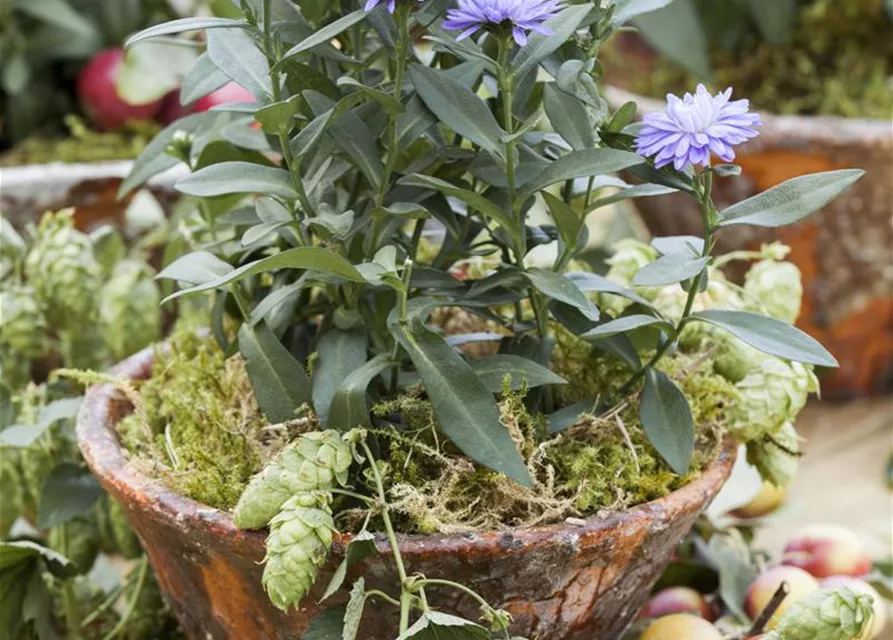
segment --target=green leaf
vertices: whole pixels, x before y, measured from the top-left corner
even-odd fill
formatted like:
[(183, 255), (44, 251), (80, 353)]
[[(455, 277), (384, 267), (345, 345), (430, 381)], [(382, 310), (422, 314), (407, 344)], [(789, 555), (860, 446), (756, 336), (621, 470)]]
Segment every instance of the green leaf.
[(582, 149), (594, 147), (594, 130), (586, 108), (579, 98), (575, 96), (560, 90), (553, 82), (544, 86), (543, 107), (553, 127), (568, 143), (574, 149)]
[[(12, 4), (16, 10), (23, 12), (46, 23), (51, 24), (66, 31), (83, 37), (101, 46), (101, 37), (97, 30), (98, 25), (93, 22), (73, 7), (71, 3), (64, 0), (13, 0)], [(12, 38), (12, 34), (15, 27), (11, 27), (9, 33), (6, 37)], [(6, 13), (5, 18), (13, 22), (13, 17)], [(20, 37), (26, 37), (25, 34), (16, 34)]]
[(351, 590), (348, 602), (346, 606), (344, 620), (344, 626), (342, 640), (355, 640), (358, 634), (366, 598), (364, 577), (361, 577), (356, 580)]
[(200, 55), (191, 71), (184, 78), (179, 94), (181, 105), (188, 105), (220, 88), (229, 82), (229, 77), (222, 73), (214, 64), (209, 55), (205, 52)]
[(633, 22), (647, 42), (661, 54), (683, 67), (701, 79), (709, 80), (713, 77), (709, 58), (707, 38), (697, 9), (691, 0), (675, 0), (669, 5), (639, 16)]
[(157, 275), (155, 279), (169, 279), (188, 283), (194, 285), (199, 285), (216, 280), (234, 271), (233, 267), (213, 254), (203, 251), (197, 251), (182, 256), (167, 266)]
[(318, 349), (319, 360), (313, 378), (313, 404), (322, 425), (326, 426), (332, 398), (343, 381), (366, 362), (367, 344), (366, 334), (332, 329), (325, 334), (319, 342)]
[(520, 356), (507, 354), (498, 354), (482, 359), (471, 360), (469, 364), (477, 377), (491, 393), (500, 393), (503, 389), (503, 382), (507, 374), (511, 377), (511, 388), (516, 391), (525, 385), (529, 388), (553, 384), (567, 384), (566, 380), (545, 367), (531, 360)]
[(799, 12), (798, 0), (745, 0), (750, 8), (750, 14), (761, 34), (767, 41), (775, 45), (786, 45), (790, 43)]
[(345, 551), (344, 558), (335, 571), (331, 580), (320, 602), (324, 601), (336, 593), (340, 588), (345, 580), (347, 571), (350, 567), (368, 557), (377, 554), (378, 550), (375, 544), (375, 537), (368, 531), (363, 529), (349, 542)]
[(569, 205), (562, 199), (544, 190), (542, 194), (557, 229), (560, 237), (565, 246), (572, 249), (578, 246), (582, 230), (585, 223), (583, 218)]
[(177, 190), (188, 195), (206, 197), (244, 193), (261, 193), (287, 199), (297, 198), (289, 172), (284, 169), (247, 162), (223, 162), (208, 166), (181, 180), (176, 185)]
[(588, 399), (562, 408), (552, 413), (547, 416), (548, 426), (548, 432), (552, 434), (561, 432), (569, 428), (577, 423), (583, 414), (595, 414), (598, 408), (598, 399)]
[(388, 217), (395, 217), (409, 219), (427, 219), (431, 217), (431, 212), (423, 206), (415, 203), (407, 202), (396, 202), (388, 206), (377, 207), (370, 212), (374, 219), (385, 219)]
[(562, 12), (545, 22), (544, 26), (550, 30), (551, 34), (534, 33), (529, 37), (526, 45), (522, 47), (511, 63), (517, 78), (523, 78), (536, 68), (538, 64), (556, 51), (567, 42), (593, 8), (591, 2), (579, 5), (568, 7)]
[(472, 191), (460, 188), (453, 184), (437, 178), (421, 174), (414, 174), (398, 180), (400, 185), (432, 189), (440, 192), (445, 195), (454, 197), (464, 202), (471, 208), (479, 212), (486, 217), (490, 218), (506, 229), (514, 229), (515, 225), (513, 221), (509, 219), (504, 210), (497, 205), (493, 201), (482, 195)]
[(694, 258), (700, 257), (704, 250), (705, 242), (701, 237), (686, 235), (672, 236), (657, 237), (652, 239), (651, 244), (657, 251), (663, 255), (678, 254)]
[(627, 151), (602, 148), (578, 150), (570, 153), (549, 164), (541, 173), (524, 186), (523, 192), (517, 200), (522, 201), (531, 195), (553, 184), (579, 178), (612, 173), (644, 162), (642, 157)]
[(366, 400), (367, 389), (373, 380), (385, 370), (398, 365), (385, 354), (380, 354), (370, 360), (347, 376), (340, 385), (332, 398), (329, 406), (328, 427), (344, 432), (359, 426), (369, 426), (369, 412)]
[(612, 24), (619, 26), (640, 15), (651, 12), (664, 7), (675, 0), (615, 0), (614, 5), (614, 11), (612, 15)]
[(312, 620), (304, 633), (301, 637), (301, 640), (342, 640), (344, 624), (345, 606), (338, 606), (326, 610), (321, 614)]
[(746, 544), (741, 541), (735, 545), (735, 539), (730, 536), (718, 534), (711, 536), (708, 546), (709, 557), (718, 569), (720, 586), (719, 591), (721, 598), (732, 613), (744, 620), (748, 619), (744, 607), (748, 589), (757, 575), (755, 568), (751, 564)]
[(40, 495), (38, 519), (38, 528), (45, 529), (54, 527), (88, 511), (104, 492), (96, 480), (89, 472), (72, 463), (65, 462), (55, 467), (44, 482)]
[(612, 294), (625, 298), (642, 305), (646, 306), (651, 306), (649, 301), (632, 291), (621, 286), (614, 281), (602, 276), (593, 273), (585, 272), (569, 272), (565, 275), (575, 283), (580, 290), (584, 292), (596, 292)]
[(254, 114), (254, 118), (261, 126), (264, 132), (274, 135), (281, 131), (289, 131), (294, 120), (300, 109), (300, 95), (289, 99), (269, 104), (258, 109)]
[(288, 59), (319, 45), (328, 43), (350, 27), (365, 19), (366, 13), (362, 8), (342, 17), (337, 20), (314, 32), (308, 37), (288, 50), (283, 56), (283, 59)]
[(691, 315), (691, 321), (703, 321), (720, 327), (754, 348), (760, 351), (786, 359), (819, 366), (838, 367), (838, 362), (821, 344), (804, 332), (782, 321), (769, 317), (744, 311), (720, 310), (706, 310)]
[(757, 195), (728, 207), (719, 214), (719, 226), (724, 227), (740, 224), (745, 224), (766, 227), (778, 227), (794, 223), (822, 208), (864, 175), (864, 171), (859, 168), (818, 173), (790, 179)]
[(578, 309), (591, 320), (596, 320), (600, 317), (598, 310), (593, 303), (577, 286), (572, 280), (557, 272), (540, 268), (532, 268), (524, 272), (525, 276), (536, 289), (550, 298), (572, 306)]
[(639, 409), (639, 416), (648, 439), (657, 451), (678, 475), (685, 475), (689, 470), (694, 449), (695, 432), (693, 419), (690, 407), (684, 394), (666, 374), (651, 367), (647, 367)]
[(668, 332), (673, 330), (673, 326), (665, 321), (653, 316), (641, 314), (623, 316), (600, 325), (580, 336), (586, 339), (600, 339), (623, 333), (627, 333), (639, 328), (647, 326), (656, 326), (663, 330)]
[(389, 94), (367, 86), (349, 76), (345, 76), (338, 79), (337, 86), (349, 88), (377, 102), (387, 109), (391, 113), (397, 115), (402, 114), (404, 110), (402, 103)]
[(469, 365), (441, 336), (427, 328), (420, 318), (416, 316), (406, 327), (397, 321), (393, 313), (389, 323), (392, 332), (409, 355), (424, 384), (441, 429), (460, 450), (474, 460), (513, 479), (524, 486), (531, 486), (530, 475), (506, 427), (501, 423), (498, 409), (492, 395), (483, 385)]
[(264, 322), (252, 326), (244, 323), (238, 333), (239, 349), (246, 362), (246, 369), (259, 406), (271, 423), (281, 423), (295, 418), (297, 408), (311, 400), (311, 384), (303, 367), (281, 343)]
[(649, 197), (669, 194), (677, 191), (677, 189), (671, 187), (647, 183), (645, 184), (639, 184), (623, 188), (613, 194), (597, 199), (587, 208), (587, 214), (600, 208), (620, 201), (642, 197)]
[(78, 574), (78, 569), (65, 557), (49, 548), (28, 540), (18, 540), (20, 541), (0, 542), (0, 571), (4, 572), (17, 564), (26, 563), (35, 558), (40, 558), (46, 563), (47, 567), (54, 576), (62, 578), (71, 577)]
[(710, 257), (693, 258), (689, 255), (676, 253), (672, 253), (663, 256), (639, 269), (633, 279), (633, 284), (637, 286), (662, 286), (686, 281), (700, 274), (706, 267), (710, 261)]
[(474, 622), (448, 614), (428, 610), (408, 630), (400, 635), (396, 640), (491, 640), (491, 635), (487, 630)]
[(245, 21), (213, 17), (191, 17), (166, 22), (150, 27), (131, 36), (125, 41), (125, 49), (141, 41), (162, 36), (176, 34), (189, 31), (224, 28), (234, 29), (239, 28), (251, 28), (250, 24)]
[(443, 73), (419, 64), (411, 64), (409, 74), (416, 91), (427, 107), (449, 128), (488, 151), (499, 157), (504, 153), (502, 138), (505, 134), (485, 102), (470, 90)]
[(247, 32), (240, 29), (212, 29), (207, 34), (208, 55), (218, 69), (234, 81), (249, 91), (259, 100), (263, 100), (272, 93), (272, 88), (268, 60), (254, 39)]

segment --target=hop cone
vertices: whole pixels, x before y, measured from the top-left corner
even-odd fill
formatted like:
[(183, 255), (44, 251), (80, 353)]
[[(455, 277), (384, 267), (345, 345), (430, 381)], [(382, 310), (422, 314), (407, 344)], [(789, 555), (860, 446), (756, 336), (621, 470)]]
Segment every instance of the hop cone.
[(286, 610), (293, 605), (297, 605), (313, 585), (319, 570), (325, 563), (332, 544), (334, 528), (328, 494), (316, 493), (304, 493), (290, 498), (270, 523), (270, 533), (266, 542), (267, 552), (263, 577), (263, 584), (272, 602), (280, 609)]
[(807, 594), (792, 604), (780, 618), (772, 636), (780, 640), (854, 640), (859, 638), (870, 623), (873, 613), (873, 598), (866, 594), (860, 594), (845, 587), (840, 589), (823, 589)]
[(753, 370), (759, 367), (764, 355), (733, 336), (715, 327), (711, 327), (716, 337), (716, 342), (718, 350), (714, 359), (714, 370), (732, 383), (740, 383)]
[(91, 244), (88, 237), (74, 228), (72, 211), (63, 211), (56, 214), (49, 213), (45, 215), (38, 226), (34, 244), (25, 261), (25, 274), (50, 325), (58, 329), (73, 328), (90, 321), (94, 313), (96, 293), (100, 283), (100, 268), (94, 257)]
[(15, 286), (4, 289), (0, 294), (0, 343), (6, 346), (13, 352), (30, 359), (40, 358), (47, 353), (48, 347), (46, 321), (37, 303), (33, 289), (22, 286)]
[(777, 432), (785, 422), (792, 421), (805, 405), (809, 393), (817, 389), (817, 379), (811, 368), (799, 363), (789, 362), (763, 354), (757, 365), (735, 387), (740, 393), (740, 400), (729, 407), (727, 414), (729, 428), (736, 437), (746, 442), (756, 439), (764, 434)]
[(160, 292), (152, 276), (151, 269), (141, 261), (125, 260), (116, 265), (112, 277), (100, 292), (100, 321), (104, 331), (106, 343), (113, 357), (119, 360), (138, 351), (157, 340), (160, 332)]
[(303, 435), (283, 450), (277, 458), (252, 479), (235, 508), (234, 519), (236, 526), (243, 529), (257, 529), (265, 527), (280, 510), (285, 502), (296, 494), (332, 488), (336, 482), (344, 484), (352, 459), (351, 449), (338, 431), (328, 430), (321, 432), (312, 432)]
[(791, 324), (796, 320), (800, 312), (803, 295), (803, 290), (800, 270), (793, 263), (771, 260), (763, 260), (754, 265), (746, 275), (744, 288), (748, 302), (755, 301), (750, 310), (767, 313), (775, 318)]
[(788, 421), (784, 423), (779, 431), (772, 434), (772, 438), (753, 441), (747, 444), (747, 461), (757, 468), (763, 478), (778, 487), (786, 487), (795, 477), (799, 467), (800, 439), (792, 423)]

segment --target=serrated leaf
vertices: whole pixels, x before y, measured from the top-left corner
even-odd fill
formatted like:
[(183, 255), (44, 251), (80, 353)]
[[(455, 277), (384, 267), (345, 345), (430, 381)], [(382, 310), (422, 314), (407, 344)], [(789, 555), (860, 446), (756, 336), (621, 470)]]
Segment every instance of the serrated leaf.
[(567, 380), (534, 361), (520, 356), (508, 354), (498, 354), (482, 359), (475, 359), (470, 361), (471, 368), (488, 390), (493, 393), (500, 393), (503, 389), (503, 382), (506, 375), (511, 376), (511, 388), (516, 391), (525, 385), (530, 388), (553, 384), (567, 384)]
[(409, 74), (417, 93), (429, 110), (433, 112), (441, 122), (457, 133), (497, 156), (501, 156), (503, 152), (502, 138), (505, 134), (485, 102), (470, 90), (445, 74), (420, 64), (411, 64)]
[(80, 571), (65, 557), (49, 548), (28, 540), (19, 540), (17, 541), (0, 542), (0, 572), (4, 572), (15, 565), (38, 558), (43, 560), (52, 574), (57, 577), (62, 578), (72, 577)]
[(326, 610), (311, 621), (307, 629), (301, 637), (301, 640), (342, 640), (344, 622), (345, 606), (338, 606)]
[(748, 619), (744, 608), (747, 592), (749, 587), (757, 576), (757, 572), (750, 562), (746, 545), (742, 543), (736, 545), (731, 537), (724, 535), (715, 535), (710, 538), (708, 549), (710, 558), (718, 569), (720, 587), (719, 592), (723, 601), (732, 613), (744, 620)]
[(757, 350), (786, 359), (818, 366), (837, 367), (839, 362), (821, 344), (804, 332), (782, 321), (769, 317), (744, 311), (722, 310), (707, 310), (692, 314), (691, 321), (704, 321), (715, 325), (725, 330)]
[(633, 284), (637, 286), (662, 286), (686, 281), (700, 274), (706, 267), (710, 261), (710, 257), (693, 258), (688, 254), (678, 254), (674, 253), (663, 256), (639, 269), (633, 279)]
[(471, 621), (448, 614), (435, 611), (426, 611), (408, 630), (400, 635), (396, 640), (491, 640), (491, 635), (485, 628)]
[(314, 407), (323, 426), (327, 425), (331, 401), (343, 381), (366, 362), (367, 344), (366, 334), (332, 329), (323, 336), (318, 345), (318, 364), (314, 372), (312, 398)]
[(340, 385), (331, 400), (328, 421), (328, 427), (344, 432), (359, 426), (369, 426), (369, 412), (366, 400), (366, 393), (369, 386), (374, 379), (385, 370), (396, 365), (386, 354), (380, 354), (349, 374)]
[(438, 420), (439, 427), (461, 451), (477, 462), (506, 475), (524, 486), (531, 486), (530, 475), (506, 427), (501, 423), (498, 409), (491, 393), (485, 389), (469, 365), (441, 336), (427, 328), (419, 317), (414, 317), (406, 326), (398, 322), (393, 313), (388, 326), (409, 355), (424, 384)]
[(296, 199), (297, 195), (288, 171), (280, 168), (261, 165), (255, 163), (238, 161), (212, 164), (179, 181), (176, 185), (177, 190), (188, 195), (206, 197), (245, 193), (259, 193), (287, 199)]
[(103, 491), (95, 478), (86, 470), (72, 463), (65, 462), (55, 467), (46, 479), (41, 489), (37, 524), (40, 529), (47, 529), (63, 523), (90, 510), (95, 502), (103, 495)]
[(364, 528), (349, 542), (345, 551), (344, 558), (335, 571), (331, 580), (320, 602), (324, 601), (336, 593), (342, 585), (346, 577), (347, 571), (350, 567), (368, 557), (378, 553), (374, 536), (366, 530)]
[(184, 296), (224, 287), (254, 275), (280, 269), (294, 269), (313, 270), (334, 275), (356, 282), (364, 282), (362, 275), (347, 259), (327, 249), (320, 247), (297, 247), (266, 258), (249, 263), (222, 276), (187, 289), (179, 291), (167, 297), (162, 303)]
[(666, 374), (651, 367), (647, 367), (645, 377), (645, 382), (639, 406), (639, 416), (647, 437), (656, 450), (677, 474), (685, 475), (689, 470), (694, 449), (695, 431), (693, 418), (689, 404), (684, 394)]
[(812, 174), (791, 179), (773, 187), (757, 195), (728, 207), (719, 214), (719, 227), (726, 227), (739, 224), (745, 224), (766, 227), (778, 227), (794, 223), (822, 208), (864, 175), (864, 171), (859, 169), (849, 169)]
[(246, 369), (259, 406), (271, 423), (281, 423), (295, 418), (297, 408), (311, 400), (311, 384), (303, 367), (281, 343), (263, 321), (254, 326), (243, 324), (238, 333), (239, 350), (245, 359)]
[(356, 640), (360, 624), (366, 599), (364, 578), (360, 577), (354, 584), (351, 590), (348, 602), (346, 606), (344, 620), (344, 627), (342, 636), (342, 640)]
[(531, 195), (553, 184), (573, 179), (602, 175), (615, 172), (644, 162), (642, 157), (627, 151), (603, 148), (578, 150), (570, 153), (547, 165), (545, 169), (528, 183), (524, 185), (524, 190), (517, 200), (522, 201)]
[(668, 332), (673, 330), (673, 326), (661, 319), (653, 316), (641, 314), (623, 316), (602, 324), (589, 331), (581, 336), (585, 339), (595, 340), (604, 338), (623, 333), (627, 333), (639, 328), (647, 326), (656, 326)]
[(535, 288), (551, 299), (562, 302), (578, 309), (590, 320), (598, 320), (599, 316), (598, 310), (592, 302), (577, 286), (573, 281), (560, 273), (540, 268), (532, 268), (524, 272), (525, 276)]
[(131, 36), (125, 41), (125, 49), (141, 41), (161, 36), (176, 34), (189, 31), (224, 28), (232, 29), (237, 28), (251, 28), (247, 21), (213, 17), (191, 17), (166, 22), (150, 27)]
[(157, 275), (155, 279), (168, 279), (198, 285), (213, 281), (234, 271), (233, 267), (213, 254), (203, 251), (197, 251), (182, 256), (167, 266)]

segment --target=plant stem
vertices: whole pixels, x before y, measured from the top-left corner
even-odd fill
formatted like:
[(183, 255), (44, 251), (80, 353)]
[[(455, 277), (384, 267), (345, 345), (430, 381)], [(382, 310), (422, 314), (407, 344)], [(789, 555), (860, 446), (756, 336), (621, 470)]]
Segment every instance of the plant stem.
[(767, 624), (791, 591), (790, 585), (786, 582), (782, 582), (766, 606), (760, 613), (747, 633), (746, 637), (753, 637), (762, 634)]
[[(492, 611), (493, 608), (484, 598), (468, 587), (459, 583), (443, 579), (433, 579), (423, 578), (414, 582), (414, 588), (421, 589), (425, 586), (431, 585), (444, 586), (450, 587), (463, 592), (476, 600), (484, 611)], [(509, 638), (509, 631), (507, 627), (500, 622), (501, 631)]]
[(140, 563), (139, 572), (136, 584), (126, 612), (111, 631), (102, 640), (110, 640), (118, 636), (122, 633), (133, 614), (145, 583), (148, 571), (148, 561), (146, 556), (143, 556)]
[[(526, 235), (523, 220), (520, 214), (520, 207), (515, 207), (516, 190), (515, 161), (514, 157), (515, 141), (510, 140), (505, 143), (506, 159), (506, 174), (508, 189), (507, 217), (515, 223), (515, 229), (509, 229), (513, 238), (515, 258), (519, 266), (523, 271), (523, 260), (526, 253)], [(503, 128), (509, 137), (515, 133), (513, 113), (514, 78), (509, 63), (509, 59), (513, 46), (513, 41), (510, 35), (506, 34), (499, 38), (498, 69), (498, 80), (502, 101)]]
[[(81, 632), (82, 622), (77, 600), (72, 580), (66, 579), (62, 585), (62, 596), (66, 622), (67, 636), (70, 640), (80, 640), (82, 637)], [(61, 525), (65, 527), (64, 532), (66, 551), (68, 546), (68, 529), (66, 525)]]
[(386, 593), (379, 590), (371, 589), (365, 591), (366, 597), (378, 597), (395, 606), (400, 607), (401, 605), (400, 601), (392, 597)]
[(365, 439), (360, 439), (360, 443), (368, 460), (374, 479), (381, 507), (381, 513), (395, 562), (401, 586), (400, 606), (401, 610), (400, 619), (400, 634), (404, 633), (409, 628), (409, 618), (412, 599), (412, 594), (406, 587), (408, 578), (395, 531), (390, 516), (383, 479), (374, 457)]
[[(409, 25), (412, 7), (408, 3), (400, 1), (397, 6), (394, 17), (398, 27), (398, 36), (395, 48), (395, 70), (393, 96), (398, 102), (402, 102), (402, 91), (410, 41)], [(398, 113), (392, 112), (389, 115), (388, 138), (388, 146), (385, 167), (376, 200), (377, 206), (382, 206), (390, 186), (391, 177), (395, 167), (398, 153), (397, 124)]]
[[(408, 303), (412, 273), (414, 264), (412, 259), (407, 258), (405, 262), (402, 277), (403, 281), (403, 285), (402, 289), (398, 291), (398, 319), (401, 325), (405, 325), (407, 321)], [(395, 395), (397, 391), (399, 379), (399, 366), (400, 344), (395, 335), (392, 348), (391, 357), (395, 364), (391, 374), (390, 386), (391, 394)]]

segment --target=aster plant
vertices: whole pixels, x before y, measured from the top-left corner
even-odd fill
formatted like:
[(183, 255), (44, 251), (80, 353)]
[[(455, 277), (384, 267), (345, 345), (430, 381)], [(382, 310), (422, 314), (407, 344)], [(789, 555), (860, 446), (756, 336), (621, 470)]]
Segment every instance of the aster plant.
[[(316, 428), (298, 435), (249, 485), (235, 509), (235, 524), (250, 529), (270, 526), (263, 583), (275, 604), (286, 610), (301, 603), (327, 560), (336, 529), (332, 501), (365, 514), (326, 597), (341, 589), (347, 566), (376, 550), (369, 527), (384, 528), (400, 581), (396, 597), (354, 582), (339, 629), (345, 639), (356, 638), (365, 602), (372, 600), (398, 606), (400, 639), (435, 637), (510, 638), (510, 617), (447, 576), (409, 576), (400, 554), (389, 485), (395, 473), (382, 443), (411, 449), (417, 435), (434, 449), (513, 481), (520, 493), (540, 486), (525, 448), (573, 433), (582, 420), (633, 405), (661, 467), (682, 477), (690, 472), (696, 431), (689, 399), (664, 365), (685, 348), (710, 364), (722, 353), (739, 381), (748, 380), (760, 358), (768, 358), (795, 395), (762, 403), (776, 411), (764, 428), (745, 433), (747, 418), (738, 418), (739, 434), (765, 446), (767, 430), (780, 431), (813, 385), (812, 367), (836, 365), (828, 351), (787, 322), (765, 315), (759, 294), (740, 292), (723, 278), (713, 251), (717, 231), (733, 225), (788, 225), (817, 210), (859, 177), (859, 171), (838, 171), (795, 179), (721, 212), (711, 201), (712, 182), (739, 172), (731, 162), (734, 146), (758, 133), (759, 118), (728, 92), (713, 97), (704, 91), (670, 100), (666, 112), (634, 125), (635, 104), (610, 114), (598, 91), (600, 42), (655, 2), (630, 0), (614, 4), (547, 0), (363, 0), (339, 3), (243, 0), (238, 17), (185, 19), (159, 25), (130, 38), (132, 42), (206, 28), (207, 48), (193, 83), (207, 89), (231, 79), (251, 90), (257, 102), (228, 105), (181, 119), (163, 131), (137, 161), (123, 191), (180, 162), (193, 171), (177, 188), (196, 202), (195, 214), (159, 277), (172, 287), (166, 303), (201, 294), (213, 298), (211, 331), (227, 356), (241, 355), (261, 410), (272, 423), (289, 425), (300, 416)], [(578, 259), (588, 243), (587, 215), (614, 202), (679, 190), (698, 200), (704, 212), (705, 237), (666, 237), (629, 249), (642, 259), (605, 277), (580, 268)], [(563, 378), (554, 353), (559, 337), (583, 357), (607, 358), (621, 372), (610, 393), (586, 396), (583, 380)], [(486, 626), (432, 610), (426, 588), (455, 588), (479, 603)], [(420, 436), (410, 430), (398, 403), (409, 388), (431, 406), (437, 428)], [(530, 435), (512, 432), (499, 411), (512, 396), (534, 417)], [(470, 318), (467, 331), (445, 336), (445, 310)], [(623, 169), (637, 177), (631, 185), (608, 175)], [(548, 260), (534, 260), (533, 249), (554, 248)], [(744, 258), (781, 259), (772, 248)], [(562, 389), (584, 389), (573, 403)], [(370, 409), (390, 400), (395, 402), (387, 412)]]

